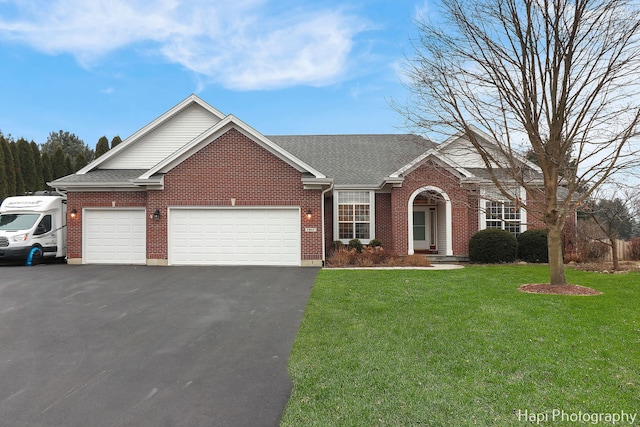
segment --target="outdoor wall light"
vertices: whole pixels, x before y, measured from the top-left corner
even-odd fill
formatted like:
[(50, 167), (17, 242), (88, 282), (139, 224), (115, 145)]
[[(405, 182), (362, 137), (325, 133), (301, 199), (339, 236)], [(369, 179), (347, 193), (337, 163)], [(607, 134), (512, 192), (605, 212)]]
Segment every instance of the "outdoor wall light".
[(306, 217), (309, 222), (312, 218), (312, 213), (311, 209), (308, 209), (306, 212)]
[(72, 209), (70, 215), (71, 219), (76, 219), (77, 217), (77, 211), (76, 209)]
[(153, 219), (158, 220), (160, 220), (161, 215), (159, 209), (156, 209), (153, 214)]

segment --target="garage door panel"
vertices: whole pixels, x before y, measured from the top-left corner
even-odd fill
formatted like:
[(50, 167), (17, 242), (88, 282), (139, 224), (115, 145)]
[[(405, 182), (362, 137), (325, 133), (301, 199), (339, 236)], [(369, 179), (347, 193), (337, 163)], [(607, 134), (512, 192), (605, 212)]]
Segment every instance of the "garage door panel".
[(146, 264), (146, 211), (139, 209), (88, 209), (84, 212), (83, 239), (83, 263), (112, 264)]
[(300, 233), (299, 210), (282, 208), (266, 209), (195, 209), (173, 208), (169, 214), (169, 264), (228, 265), (300, 265)]

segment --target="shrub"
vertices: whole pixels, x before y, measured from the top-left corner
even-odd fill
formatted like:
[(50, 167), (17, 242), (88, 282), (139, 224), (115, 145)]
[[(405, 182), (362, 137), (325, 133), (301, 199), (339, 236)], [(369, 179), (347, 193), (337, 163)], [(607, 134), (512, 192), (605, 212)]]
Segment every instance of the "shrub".
[(356, 251), (356, 252), (361, 253), (363, 248), (363, 245), (359, 239), (351, 239), (348, 243), (348, 248), (357, 250)]
[(579, 253), (575, 252), (569, 252), (564, 254), (564, 262), (568, 264), (569, 263), (573, 262), (574, 263), (580, 263), (584, 262), (582, 257)]
[(369, 244), (369, 246), (374, 247), (382, 247), (382, 241), (378, 239), (372, 239)]
[(331, 256), (327, 260), (327, 265), (333, 267), (345, 267), (355, 265), (358, 254), (354, 250), (349, 250), (342, 248), (344, 249), (339, 249), (333, 252)]
[(350, 248), (344, 247), (340, 249), (333, 251), (327, 259), (327, 267), (354, 267), (393, 266), (398, 265), (396, 261), (398, 257), (393, 254), (387, 252), (381, 247), (364, 246), (362, 252), (358, 253), (355, 248)]
[(548, 257), (547, 230), (542, 229), (533, 229), (525, 231), (517, 237), (518, 248), (518, 258), (529, 263), (548, 263)]
[(515, 237), (507, 231), (498, 229), (487, 229), (477, 232), (471, 239), (469, 243), (469, 257), (471, 262), (480, 263), (503, 263), (515, 261), (517, 253), (517, 242)]
[(602, 242), (596, 241), (585, 240), (581, 240), (578, 245), (579, 249), (579, 252), (582, 256), (584, 262), (595, 262), (602, 261), (607, 254), (609, 253), (610, 249), (608, 245)]
[(401, 262), (403, 266), (418, 267), (430, 267), (431, 265), (429, 259), (425, 256), (415, 254), (413, 255), (408, 255), (402, 258)]
[(331, 250), (334, 252), (338, 251), (344, 248), (345, 246), (343, 242), (339, 240), (336, 240), (331, 243)]

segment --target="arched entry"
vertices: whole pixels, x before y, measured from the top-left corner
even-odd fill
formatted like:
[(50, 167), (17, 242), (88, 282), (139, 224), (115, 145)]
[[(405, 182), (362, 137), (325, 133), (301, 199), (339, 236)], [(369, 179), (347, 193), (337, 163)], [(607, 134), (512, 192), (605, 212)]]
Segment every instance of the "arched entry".
[(453, 255), (452, 242), (452, 216), (451, 201), (448, 195), (441, 189), (433, 186), (424, 186), (413, 192), (408, 202), (408, 254), (412, 256), (418, 248), (426, 251), (443, 255)]

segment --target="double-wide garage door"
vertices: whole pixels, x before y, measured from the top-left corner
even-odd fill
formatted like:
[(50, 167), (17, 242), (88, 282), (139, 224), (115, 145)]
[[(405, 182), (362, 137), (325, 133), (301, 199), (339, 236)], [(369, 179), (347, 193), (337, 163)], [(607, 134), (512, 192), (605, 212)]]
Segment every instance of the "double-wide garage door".
[(169, 264), (184, 265), (299, 265), (301, 257), (300, 220), (299, 208), (273, 208), (169, 208), (168, 247)]

